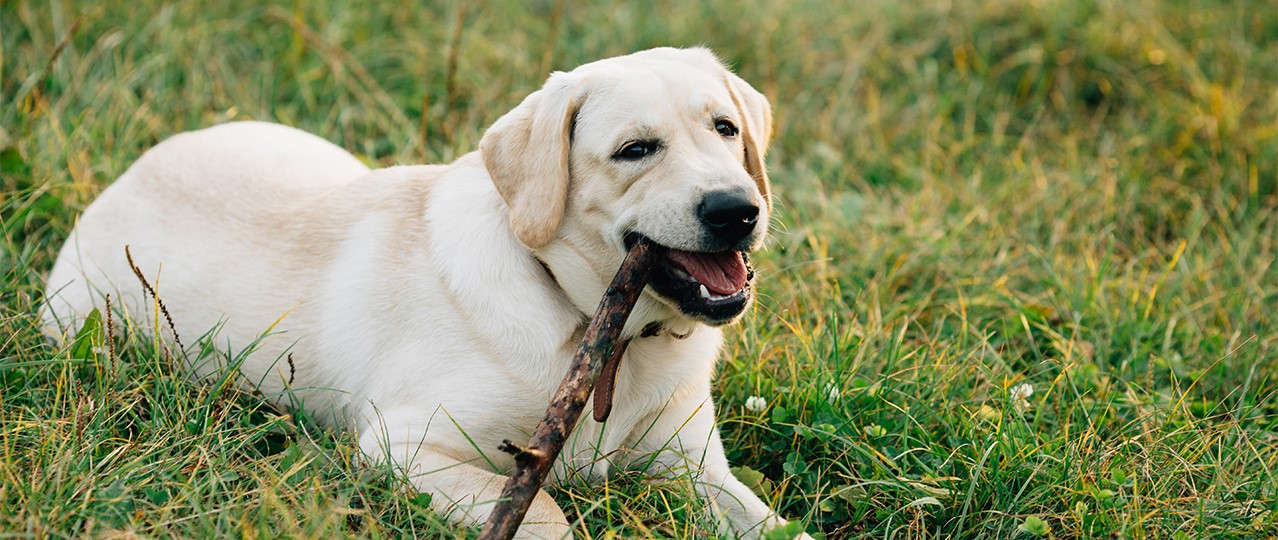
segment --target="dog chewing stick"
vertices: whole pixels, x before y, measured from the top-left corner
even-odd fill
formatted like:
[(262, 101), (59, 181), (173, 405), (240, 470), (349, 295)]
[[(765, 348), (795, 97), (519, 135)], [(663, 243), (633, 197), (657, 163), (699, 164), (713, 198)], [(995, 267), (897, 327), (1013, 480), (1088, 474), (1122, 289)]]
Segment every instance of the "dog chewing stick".
[(512, 538), (565, 443), (575, 427), (596, 382), (602, 373), (608, 373), (596, 396), (595, 418), (606, 417), (610, 405), (616, 366), (628, 342), (618, 339), (627, 319), (649, 278), (654, 263), (664, 252), (664, 248), (641, 238), (630, 250), (605, 293), (574, 357), (567, 374), (553, 396), (544, 418), (536, 428), (526, 448), (505, 440), (499, 449), (515, 456), (516, 467), (480, 535), (481, 540), (503, 540)]

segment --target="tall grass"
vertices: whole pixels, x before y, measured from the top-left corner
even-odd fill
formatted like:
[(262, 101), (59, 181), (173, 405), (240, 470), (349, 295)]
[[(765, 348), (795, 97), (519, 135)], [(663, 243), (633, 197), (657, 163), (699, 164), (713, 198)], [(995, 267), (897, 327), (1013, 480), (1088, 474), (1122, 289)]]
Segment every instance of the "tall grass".
[[(0, 530), (15, 536), (468, 536), (434, 517), (395, 472), (360, 462), (350, 435), (326, 432), (235, 387), (186, 379), (143, 331), (111, 344), (101, 319), (70, 346), (56, 349), (41, 338), (36, 317), (44, 276), (79, 211), (147, 148), (178, 132), (236, 119), (270, 119), (319, 133), (375, 165), (447, 161), (474, 148), (483, 128), (538, 86), (549, 71), (656, 45), (709, 45), (773, 101), (778, 123), (769, 161), (779, 200), (772, 242), (759, 260), (762, 302), (731, 339), (715, 387), (727, 449), (741, 476), (775, 506), (828, 538), (1007, 537), (1258, 538), (1278, 536), (1278, 32), (1273, 2), (996, 0), (844, 3), (839, 2), (578, 4), (557, 1), (356, 5), (346, 3), (88, 2), (0, 1), (0, 275)], [(601, 486), (572, 485), (553, 494), (591, 537), (704, 537), (708, 517), (686, 484), (622, 475)], [(743, 407), (752, 395), (769, 402), (762, 412)], [(148, 323), (112, 320), (113, 328)]]

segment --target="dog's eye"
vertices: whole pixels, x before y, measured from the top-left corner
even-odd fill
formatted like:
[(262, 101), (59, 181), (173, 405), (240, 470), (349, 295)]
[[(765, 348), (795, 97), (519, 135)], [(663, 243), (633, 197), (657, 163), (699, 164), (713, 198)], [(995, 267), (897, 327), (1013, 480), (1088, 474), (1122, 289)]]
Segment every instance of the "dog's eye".
[(720, 118), (715, 121), (714, 128), (719, 134), (725, 137), (734, 137), (740, 132), (736, 125), (726, 118)]
[(613, 159), (627, 161), (634, 161), (644, 158), (658, 150), (659, 146), (658, 141), (652, 140), (639, 140), (637, 141), (628, 141), (613, 155)]

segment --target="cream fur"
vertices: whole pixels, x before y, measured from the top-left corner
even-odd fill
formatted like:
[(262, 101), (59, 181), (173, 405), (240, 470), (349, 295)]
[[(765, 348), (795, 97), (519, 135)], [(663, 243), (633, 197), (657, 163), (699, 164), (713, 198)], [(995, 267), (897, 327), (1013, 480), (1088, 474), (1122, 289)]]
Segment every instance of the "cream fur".
[[(492, 126), (477, 151), (447, 165), (396, 167), (370, 171), (347, 152), (319, 138), (288, 127), (258, 122), (231, 123), (173, 137), (147, 152), (85, 211), (49, 275), (45, 323), (51, 335), (63, 337), (109, 294), (133, 321), (152, 318), (152, 305), (125, 260), (125, 245), (168, 307), (190, 358), (197, 354), (196, 338), (217, 327), (211, 343), (226, 353), (257, 345), (240, 369), (245, 379), (275, 399), (303, 407), (321, 421), (358, 432), (361, 448), (371, 458), (389, 458), (409, 472), (418, 489), (433, 494), (433, 508), (464, 524), (482, 523), (514, 462), (496, 448), (502, 438), (525, 438), (537, 424), (577, 345), (578, 333), (623, 257), (623, 233), (634, 230), (672, 247), (698, 249), (693, 205), (709, 189), (745, 185), (764, 203), (760, 223), (767, 223), (768, 182), (761, 161), (772, 126), (766, 99), (728, 71), (706, 49), (656, 49), (585, 65), (550, 77), (545, 86)], [(574, 472), (596, 478), (656, 455), (656, 473), (691, 473), (728, 533), (750, 538), (785, 522), (730, 474), (715, 424), (709, 384), (721, 343), (721, 330), (684, 317), (667, 301), (647, 291), (629, 320), (627, 337), (654, 321), (689, 337), (679, 340), (667, 334), (633, 340), (619, 369), (612, 417), (603, 425), (584, 417), (554, 471), (552, 483)], [(520, 530), (521, 537), (564, 537), (571, 533), (562, 510), (542, 491)], [(609, 159), (624, 141), (639, 135), (665, 140), (661, 154), (641, 165)], [(724, 139), (712, 128), (714, 115), (730, 115), (747, 133)], [(291, 384), (285, 358), (291, 355), (296, 369)], [(213, 371), (215, 362), (203, 361), (196, 371)], [(761, 245), (764, 226), (749, 241)]]

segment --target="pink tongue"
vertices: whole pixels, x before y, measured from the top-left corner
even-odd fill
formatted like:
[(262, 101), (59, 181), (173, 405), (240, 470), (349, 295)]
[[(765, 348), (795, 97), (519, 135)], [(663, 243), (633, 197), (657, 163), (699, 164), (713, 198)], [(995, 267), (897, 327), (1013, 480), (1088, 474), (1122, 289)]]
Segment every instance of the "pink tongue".
[(730, 295), (742, 289), (747, 281), (747, 269), (739, 252), (731, 251), (716, 253), (697, 253), (671, 249), (667, 255), (670, 259), (711, 291), (720, 295)]

